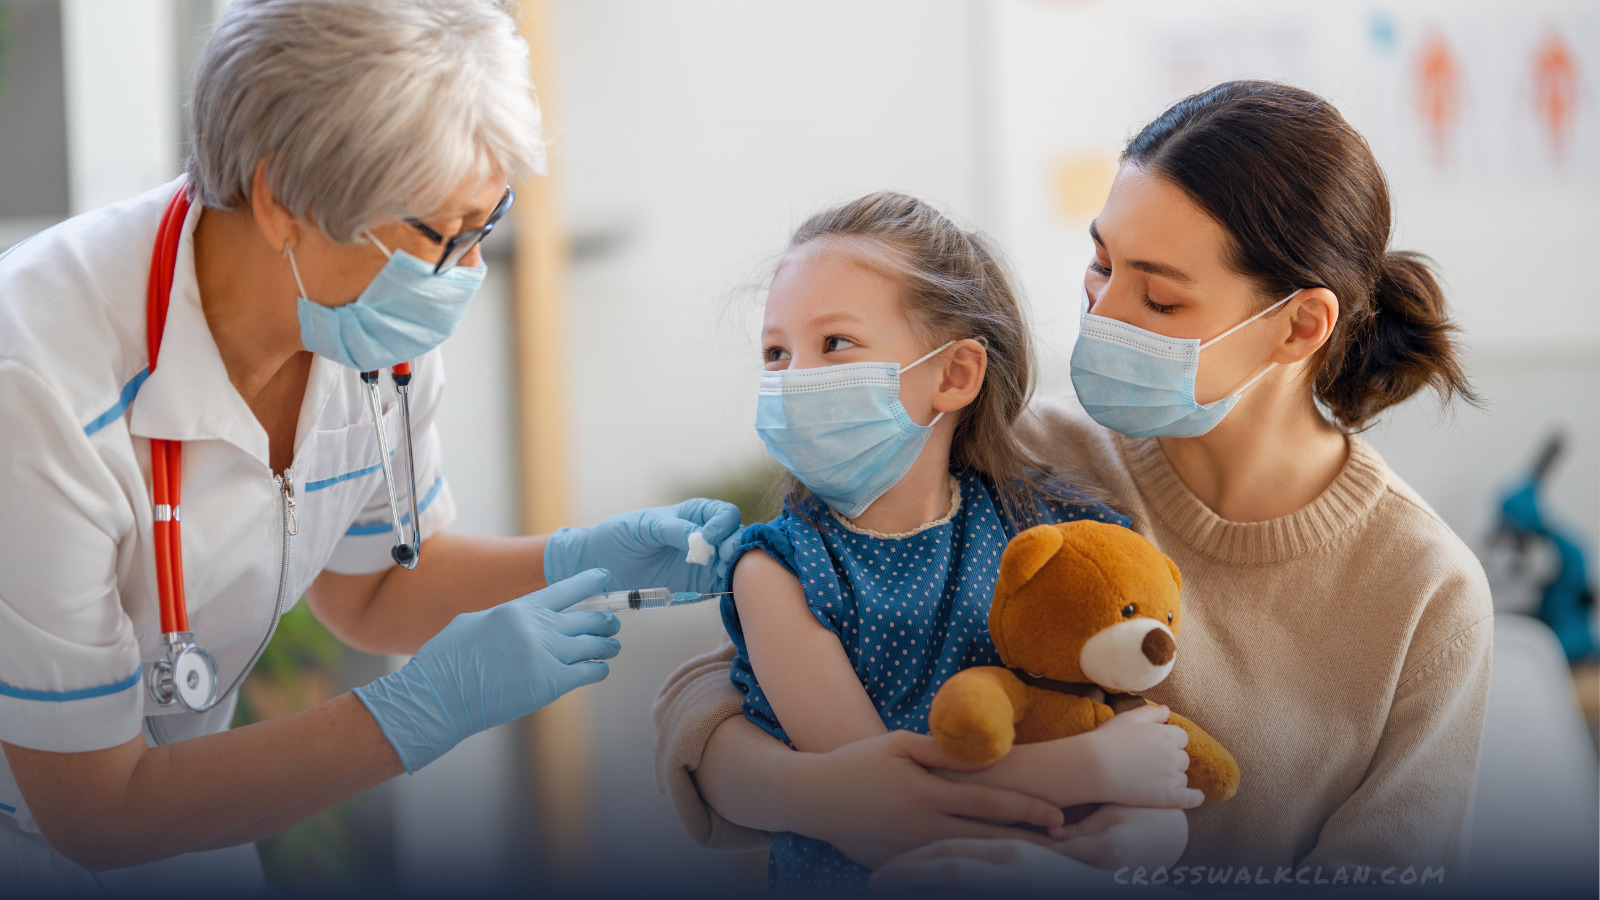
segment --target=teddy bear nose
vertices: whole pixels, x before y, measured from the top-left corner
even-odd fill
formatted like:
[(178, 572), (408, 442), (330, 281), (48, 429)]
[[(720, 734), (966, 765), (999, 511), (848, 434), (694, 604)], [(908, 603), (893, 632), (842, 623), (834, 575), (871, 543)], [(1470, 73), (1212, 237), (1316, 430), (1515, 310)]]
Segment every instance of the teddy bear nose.
[(1141, 648), (1144, 655), (1153, 665), (1162, 666), (1172, 660), (1175, 654), (1175, 643), (1170, 635), (1164, 629), (1158, 628), (1152, 628), (1144, 637)]

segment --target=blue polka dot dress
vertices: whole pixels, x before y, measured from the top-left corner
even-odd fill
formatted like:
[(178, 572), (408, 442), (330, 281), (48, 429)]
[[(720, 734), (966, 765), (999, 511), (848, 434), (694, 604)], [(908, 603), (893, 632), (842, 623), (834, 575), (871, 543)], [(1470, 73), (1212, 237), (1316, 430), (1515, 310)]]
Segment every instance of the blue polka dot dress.
[[(851, 529), (814, 501), (804, 507), (805, 515), (788, 506), (773, 522), (747, 528), (735, 559), (752, 549), (764, 551), (799, 579), (809, 608), (819, 622), (839, 637), (860, 680), (888, 728), (926, 733), (929, 708), (937, 689), (956, 671), (975, 666), (1000, 664), (986, 625), (1003, 547), (1019, 529), (1000, 512), (994, 488), (979, 475), (957, 471), (960, 503), (949, 520), (904, 536), (874, 535)], [(866, 893), (869, 872), (829, 844), (792, 833), (774, 834), (769, 862), (769, 886), (774, 892), (815, 894)], [(722, 617), (737, 651), (732, 668), (732, 682), (744, 695), (744, 716), (775, 737), (791, 744), (753, 673), (735, 603), (730, 596), (722, 603)], [(1049, 523), (1087, 518), (1129, 525), (1129, 520), (1096, 503), (1068, 504), (1039, 499), (1039, 521)]]

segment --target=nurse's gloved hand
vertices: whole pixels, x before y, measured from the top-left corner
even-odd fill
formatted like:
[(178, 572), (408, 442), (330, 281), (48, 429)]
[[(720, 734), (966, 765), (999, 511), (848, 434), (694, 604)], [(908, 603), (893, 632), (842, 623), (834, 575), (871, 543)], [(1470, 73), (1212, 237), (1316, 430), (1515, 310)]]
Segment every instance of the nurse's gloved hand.
[(410, 773), (414, 773), (471, 735), (530, 713), (575, 688), (604, 680), (610, 669), (603, 660), (616, 656), (621, 646), (613, 636), (621, 625), (611, 613), (563, 610), (584, 598), (600, 593), (609, 573), (596, 568), (517, 599), (480, 611), (458, 615), (399, 670), (355, 690)]
[[(712, 592), (724, 583), (741, 531), (739, 509), (728, 502), (706, 499), (691, 499), (676, 505), (621, 513), (587, 528), (562, 528), (549, 537), (544, 554), (545, 576), (551, 583), (588, 568), (605, 567), (613, 574), (607, 590), (665, 587), (678, 591)], [(716, 550), (712, 559), (703, 565), (686, 562), (691, 533), (698, 532)]]

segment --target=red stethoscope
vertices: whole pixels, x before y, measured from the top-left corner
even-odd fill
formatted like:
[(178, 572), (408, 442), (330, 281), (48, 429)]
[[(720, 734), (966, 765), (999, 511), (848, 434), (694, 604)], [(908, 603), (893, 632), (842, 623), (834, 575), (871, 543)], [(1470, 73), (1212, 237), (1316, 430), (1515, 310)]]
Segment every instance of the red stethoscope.
[[(213, 655), (195, 643), (188, 619), (183, 578), (181, 534), (181, 441), (150, 439), (154, 547), (163, 658), (153, 663), (147, 679), (149, 694), (157, 705), (167, 708), (175, 702), (191, 712), (206, 712), (221, 699), (218, 669)], [(390, 460), (391, 454), (383, 427), (378, 371), (360, 373), (374, 417), (396, 541), (390, 555), (405, 569), (414, 569), (421, 554), (409, 404), (410, 363), (401, 363), (392, 368), (392, 377), (401, 402), (406, 464), (412, 487), (410, 501), (411, 540), (406, 542)], [(155, 242), (147, 294), (147, 341), (150, 373), (155, 371), (175, 274), (177, 253), (190, 203), (186, 186), (180, 188), (163, 213)]]

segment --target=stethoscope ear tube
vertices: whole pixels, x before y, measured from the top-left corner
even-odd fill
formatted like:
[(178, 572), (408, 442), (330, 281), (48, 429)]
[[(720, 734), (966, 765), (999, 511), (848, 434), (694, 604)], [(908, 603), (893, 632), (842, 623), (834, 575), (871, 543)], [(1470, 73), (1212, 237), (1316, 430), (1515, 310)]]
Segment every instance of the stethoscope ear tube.
[(409, 363), (402, 363), (393, 367), (392, 376), (401, 405), (406, 467), (410, 484), (411, 530), (411, 541), (408, 545), (397, 533), (397, 544), (392, 550), (392, 556), (398, 564), (409, 570), (415, 567), (420, 557), (420, 522), (418, 504), (416, 471), (411, 426), (411, 415), (409, 407), (409, 392), (411, 377)]
[(396, 563), (408, 570), (415, 568), (420, 556), (420, 530), (409, 404), (410, 371), (408, 362), (395, 365), (392, 373), (401, 405), (407, 473), (410, 480), (410, 518), (413, 538), (409, 543), (405, 537), (403, 521), (391, 461), (392, 453), (384, 426), (379, 388), (380, 371), (376, 370), (361, 373), (360, 377), (367, 391), (369, 406), (372, 412), (380, 453), (380, 462), (388, 496), (392, 526), (396, 542), (390, 553)]

